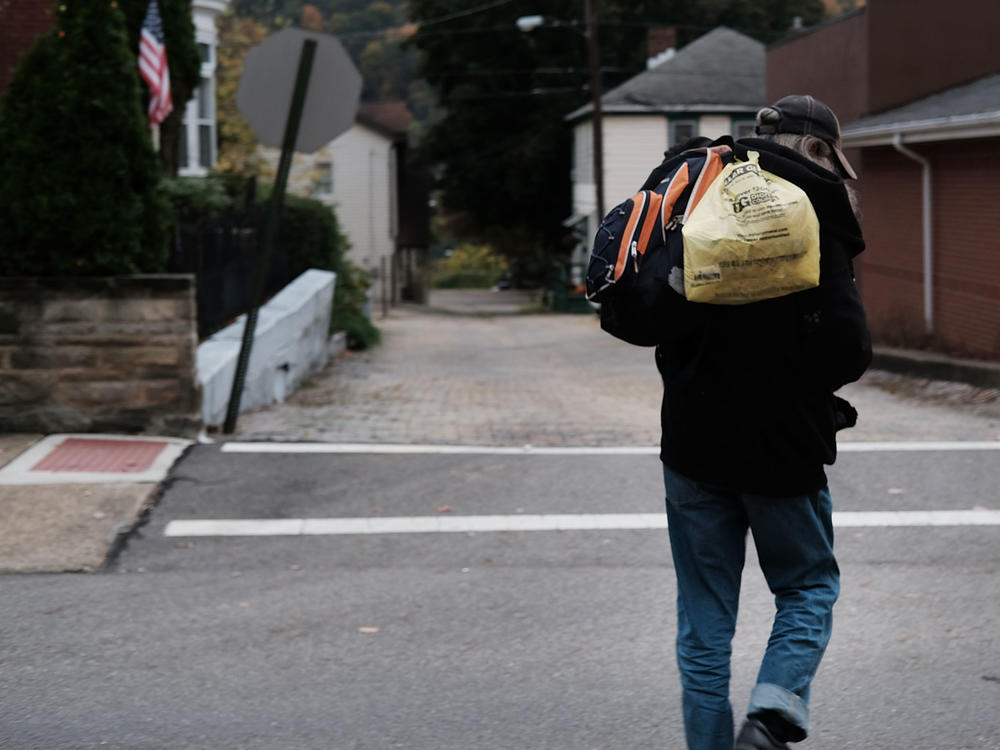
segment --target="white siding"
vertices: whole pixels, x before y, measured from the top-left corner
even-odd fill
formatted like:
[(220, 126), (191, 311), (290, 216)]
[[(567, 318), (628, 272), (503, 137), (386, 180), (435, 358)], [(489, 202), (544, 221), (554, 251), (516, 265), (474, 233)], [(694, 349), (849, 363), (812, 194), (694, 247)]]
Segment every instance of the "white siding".
[(389, 139), (365, 127), (356, 125), (333, 141), (327, 148), (333, 165), (333, 194), (324, 199), (335, 206), (342, 230), (351, 242), (350, 259), (364, 269), (377, 272), (382, 258), (391, 257), (394, 247), (394, 175), (390, 175), (392, 160), (392, 145)]
[[(603, 152), (605, 212), (634, 194), (652, 170), (662, 159), (667, 140), (667, 119), (661, 116), (615, 116), (603, 118)], [(575, 215), (587, 216), (589, 220), (585, 241), (575, 249), (571, 259), (573, 265), (585, 264), (590, 242), (596, 232), (600, 217), (595, 214), (595, 189), (592, 176), (592, 131), (590, 121), (586, 121), (574, 127), (573, 211)]]
[(604, 119), (604, 187), (606, 211), (635, 193), (655, 166), (662, 161), (667, 142), (667, 119), (659, 116), (617, 116)]
[(729, 116), (708, 115), (704, 115), (700, 117), (699, 128), (699, 135), (714, 140), (720, 137), (731, 133), (731, 120)]
[(592, 183), (592, 131), (591, 122), (587, 120), (577, 125), (574, 130), (573, 170), (571, 178), (574, 183)]
[[(394, 251), (398, 221), (396, 201), (395, 152), (389, 138), (367, 127), (356, 124), (345, 133), (312, 154), (295, 154), (289, 178), (288, 192), (311, 197), (316, 182), (316, 163), (330, 163), (332, 167), (332, 193), (313, 196), (334, 207), (341, 229), (351, 243), (348, 259), (366, 271), (378, 272), (385, 257), (387, 269)], [(278, 150), (269, 148), (260, 150), (267, 161), (276, 169), (280, 154)]]
[[(667, 139), (667, 120), (659, 116), (615, 116), (603, 118), (603, 151), (605, 211), (632, 195), (662, 158)], [(594, 211), (595, 203), (592, 173), (592, 132), (590, 120), (575, 126), (574, 133), (573, 208), (575, 214), (586, 215)]]

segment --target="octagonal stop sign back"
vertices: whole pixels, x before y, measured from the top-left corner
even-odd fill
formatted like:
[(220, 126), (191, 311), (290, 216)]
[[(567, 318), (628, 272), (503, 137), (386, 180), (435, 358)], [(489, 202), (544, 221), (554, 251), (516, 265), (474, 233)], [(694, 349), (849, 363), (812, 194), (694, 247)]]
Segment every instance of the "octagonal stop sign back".
[(323, 146), (351, 127), (356, 116), (362, 84), (361, 76), (339, 41), (330, 35), (298, 29), (286, 29), (273, 35), (249, 52), (246, 58), (237, 93), (237, 106), (246, 118), (263, 145), (281, 148), (303, 43), (307, 39), (315, 40), (317, 45), (295, 147), (295, 151), (312, 152)]

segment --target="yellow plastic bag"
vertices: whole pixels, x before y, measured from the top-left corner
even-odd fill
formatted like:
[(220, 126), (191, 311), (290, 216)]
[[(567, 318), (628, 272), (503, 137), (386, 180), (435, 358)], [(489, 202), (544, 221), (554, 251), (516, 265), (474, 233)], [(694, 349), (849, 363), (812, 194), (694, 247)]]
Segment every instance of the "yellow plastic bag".
[(744, 304), (780, 296), (817, 286), (819, 282), (819, 222), (808, 197), (799, 187), (758, 167), (758, 152), (748, 152), (749, 161), (729, 163), (715, 179), (692, 211), (683, 228), (685, 297), (691, 301), (733, 305)]

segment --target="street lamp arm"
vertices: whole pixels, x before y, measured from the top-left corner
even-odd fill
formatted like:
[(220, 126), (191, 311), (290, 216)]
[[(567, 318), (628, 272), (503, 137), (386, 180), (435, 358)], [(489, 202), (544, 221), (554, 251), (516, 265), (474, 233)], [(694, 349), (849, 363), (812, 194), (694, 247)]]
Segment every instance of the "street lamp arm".
[(530, 15), (528, 16), (521, 16), (516, 20), (516, 24), (519, 30), (523, 32), (529, 32), (547, 23), (543, 15)]
[(567, 21), (548, 17), (541, 15), (520, 16), (516, 21), (517, 28), (523, 32), (529, 32), (541, 27), (558, 28), (569, 28), (586, 35), (579, 21)]

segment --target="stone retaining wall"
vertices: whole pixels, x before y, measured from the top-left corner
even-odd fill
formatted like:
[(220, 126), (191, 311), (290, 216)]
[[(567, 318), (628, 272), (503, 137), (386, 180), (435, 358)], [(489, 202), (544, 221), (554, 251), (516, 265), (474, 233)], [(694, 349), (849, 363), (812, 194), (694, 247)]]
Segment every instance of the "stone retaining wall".
[(200, 391), (197, 384), (195, 362), (197, 331), (194, 276), (188, 275), (141, 275), (124, 277), (64, 279), (32, 278), (0, 278), (0, 432), (119, 432), (191, 436), (199, 429)]

